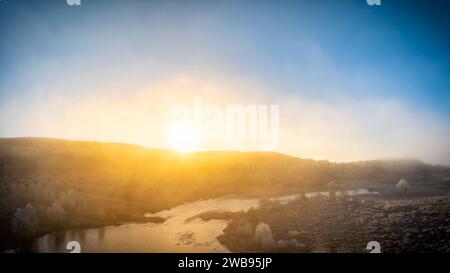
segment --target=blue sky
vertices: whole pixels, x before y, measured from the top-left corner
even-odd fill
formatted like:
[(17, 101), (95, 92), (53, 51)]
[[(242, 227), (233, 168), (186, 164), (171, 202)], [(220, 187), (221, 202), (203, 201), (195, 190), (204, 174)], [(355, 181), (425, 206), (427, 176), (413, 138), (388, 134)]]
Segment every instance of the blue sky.
[[(186, 75), (200, 82), (206, 77), (211, 81), (230, 82), (233, 86), (249, 83), (262, 94), (278, 102), (285, 98), (298, 97), (303, 100), (345, 107), (360, 103), (394, 101), (412, 115), (410, 119), (421, 118), (434, 125), (438, 133), (447, 133), (450, 119), (450, 42), (449, 1), (406, 1), (382, 0), (382, 6), (368, 6), (364, 0), (325, 1), (143, 1), (83, 0), (80, 7), (69, 7), (64, 0), (44, 1), (24, 1), (2, 0), (0, 5), (0, 107), (3, 116), (0, 120), (0, 136), (46, 135), (46, 131), (40, 130), (33, 119), (28, 119), (19, 115), (34, 116), (39, 109), (51, 107), (50, 102), (63, 100), (75, 107), (79, 102), (93, 97), (132, 96), (140, 87), (169, 81), (175, 75)], [(381, 138), (368, 141), (366, 146), (388, 140)], [(439, 155), (437, 162), (448, 162), (446, 155)], [(20, 113), (17, 108), (35, 109)], [(433, 154), (424, 158), (433, 160)], [(381, 130), (382, 126), (371, 130)]]

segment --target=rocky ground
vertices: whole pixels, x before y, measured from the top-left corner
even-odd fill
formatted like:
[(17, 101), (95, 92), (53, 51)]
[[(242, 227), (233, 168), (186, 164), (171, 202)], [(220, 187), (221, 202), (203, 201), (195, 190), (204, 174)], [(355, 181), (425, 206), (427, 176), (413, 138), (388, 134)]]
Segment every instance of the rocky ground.
[[(381, 252), (429, 252), (450, 253), (450, 201), (448, 196), (420, 197), (395, 196), (397, 197), (366, 196), (364, 197), (336, 197), (302, 198), (284, 205), (276, 202), (266, 201), (261, 203), (259, 207), (244, 213), (227, 214), (226, 217), (231, 220), (218, 240), (233, 252), (258, 252), (262, 251), (279, 252), (369, 252), (366, 248), (369, 241), (378, 241), (381, 246)], [(220, 213), (209, 213), (198, 216), (205, 219), (224, 218)]]

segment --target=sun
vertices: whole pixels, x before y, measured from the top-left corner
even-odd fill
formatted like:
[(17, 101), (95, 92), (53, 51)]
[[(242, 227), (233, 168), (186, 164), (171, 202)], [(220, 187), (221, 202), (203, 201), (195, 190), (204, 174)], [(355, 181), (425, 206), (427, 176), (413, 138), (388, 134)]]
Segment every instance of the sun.
[(180, 152), (190, 152), (196, 150), (200, 139), (199, 135), (192, 127), (187, 125), (183, 123), (176, 123), (171, 127), (170, 134), (170, 144), (173, 149)]

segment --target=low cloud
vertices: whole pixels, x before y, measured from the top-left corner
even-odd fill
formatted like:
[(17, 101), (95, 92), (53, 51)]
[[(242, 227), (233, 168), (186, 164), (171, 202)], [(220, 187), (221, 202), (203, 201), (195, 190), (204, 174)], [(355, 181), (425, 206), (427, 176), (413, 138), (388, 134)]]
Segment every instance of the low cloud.
[(176, 104), (190, 104), (195, 96), (201, 96), (206, 103), (221, 105), (230, 104), (280, 104), (280, 136), (279, 151), (285, 153), (301, 157), (339, 161), (347, 161), (394, 157), (415, 158), (429, 163), (450, 164), (450, 128), (447, 120), (418, 109), (414, 109), (392, 99), (362, 100), (350, 98), (342, 98), (331, 101), (316, 100), (295, 95), (279, 95), (271, 90), (265, 90), (256, 84), (233, 84), (212, 80), (196, 80), (186, 76), (178, 76), (165, 83), (145, 86), (126, 95), (110, 89), (82, 98), (73, 99), (69, 97), (52, 96), (27, 98), (20, 101), (11, 101), (0, 108), (0, 117), (1, 137), (28, 136), (41, 136), (61, 138), (134, 143), (152, 147), (168, 147), (168, 133), (170, 125), (170, 109)]

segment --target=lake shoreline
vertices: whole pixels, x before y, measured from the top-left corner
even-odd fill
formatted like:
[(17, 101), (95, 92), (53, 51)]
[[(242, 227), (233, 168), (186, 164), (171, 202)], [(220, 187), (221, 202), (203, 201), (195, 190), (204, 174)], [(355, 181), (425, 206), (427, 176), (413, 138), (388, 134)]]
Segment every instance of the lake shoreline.
[[(233, 198), (229, 196), (222, 196), (222, 197), (210, 199), (199, 199), (193, 202), (185, 202), (168, 210), (159, 211), (159, 212), (151, 214), (153, 218), (149, 218), (145, 216), (136, 216), (130, 217), (121, 221), (106, 221), (94, 223), (81, 223), (77, 222), (77, 225), (71, 225), (70, 228), (62, 228), (44, 231), (40, 233), (32, 239), (26, 242), (26, 247), (21, 249), (21, 252), (31, 252), (36, 251), (31, 248), (33, 242), (46, 235), (61, 232), (66, 232), (72, 230), (101, 229), (99, 228), (115, 227), (123, 225), (132, 224), (159, 223), (166, 221), (170, 217), (162, 217), (157, 215), (162, 212), (169, 211), (180, 206), (184, 206), (200, 202), (206, 202), (212, 200), (229, 200)], [(235, 212), (225, 211), (220, 212), (208, 211), (204, 211), (201, 213), (192, 215), (192, 216), (185, 219), (186, 222), (192, 221), (199, 217), (202, 221), (217, 220), (223, 220), (227, 221), (227, 225), (225, 229), (229, 228), (230, 221), (245, 217), (247, 210), (240, 210)], [(367, 195), (362, 195), (357, 198), (369, 198), (374, 200), (377, 199), (381, 202), (388, 202), (399, 198), (394, 194), (387, 195), (385, 194), (380, 195), (369, 194)], [(257, 198), (241, 197), (242, 200), (282, 200), (289, 196), (291, 200), (286, 203), (296, 202), (297, 198), (305, 194), (297, 194), (295, 195), (285, 195), (269, 198)], [(220, 234), (217, 238), (220, 243), (226, 248), (233, 252), (236, 250), (230, 242), (224, 239), (226, 234)], [(415, 199), (428, 198), (426, 197), (413, 194), (407, 197), (409, 201), (414, 202)], [(317, 197), (307, 198), (312, 200), (325, 199), (330, 198), (323, 196), (321, 197)]]

